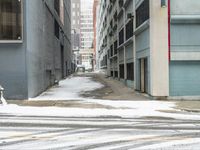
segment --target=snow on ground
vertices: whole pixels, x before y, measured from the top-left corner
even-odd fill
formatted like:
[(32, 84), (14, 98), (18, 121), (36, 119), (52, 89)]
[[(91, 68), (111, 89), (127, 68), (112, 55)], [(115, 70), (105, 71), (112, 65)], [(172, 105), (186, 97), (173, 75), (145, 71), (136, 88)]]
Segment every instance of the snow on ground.
[[(144, 146), (140, 148), (137, 149), (140, 150), (155, 150), (157, 149), (170, 150), (168, 149), (173, 150), (181, 150), (181, 149), (183, 150), (183, 146), (184, 148), (185, 146), (184, 150), (192, 150), (199, 149), (200, 138), (184, 138), (186, 139), (182, 139), (170, 141), (161, 143), (153, 144), (151, 146), (147, 145), (149, 146)], [(196, 146), (195, 148), (193, 144), (198, 144), (198, 149)], [(182, 148), (180, 148), (181, 146)]]
[(14, 105), (0, 106), (0, 113), (5, 114), (21, 115), (28, 116), (51, 116), (72, 117), (103, 117), (109, 116), (127, 118), (131, 118), (152, 117), (167, 117), (177, 119), (181, 119), (185, 120), (189, 119), (196, 120), (200, 120), (200, 115), (198, 114), (185, 114), (179, 113), (161, 112), (164, 111), (174, 111), (173, 107), (175, 106), (175, 102), (171, 102), (149, 101), (122, 101), (100, 100), (96, 100), (90, 99), (92, 100), (87, 100), (87, 103), (100, 104), (106, 106), (112, 106), (112, 109), (98, 108), (93, 109), (93, 108), (88, 109), (84, 108), (69, 108), (47, 107), (25, 107)]
[(97, 82), (93, 81), (92, 80), (90, 77), (72, 77), (64, 80), (60, 81), (59, 86), (56, 86), (50, 89), (43, 93), (39, 96), (35, 98), (31, 99), (32, 100), (72, 100), (81, 98), (80, 94), (84, 92), (91, 91), (104, 87), (102, 86), (105, 86)]
[[(0, 113), (7, 114), (15, 114), (31, 116), (53, 116), (76, 117), (91, 117), (112, 116), (126, 118), (154, 117), (166, 117), (180, 119), (193, 119), (200, 120), (200, 115), (196, 114), (192, 115), (187, 113), (187, 115), (179, 113), (164, 113), (167, 111), (174, 111), (175, 102), (156, 101), (126, 101), (120, 100), (122, 101), (103, 100), (91, 99), (81, 98), (80, 94), (87, 91), (92, 91), (103, 87), (103, 85), (94, 81), (89, 77), (72, 77), (64, 80), (60, 82), (59, 86), (56, 86), (48, 90), (39, 96), (33, 99), (34, 100), (80, 100), (81, 103), (86, 104), (84, 103), (93, 104), (98, 104), (102, 105), (102, 108), (83, 108), (85, 107), (80, 108), (72, 107), (68, 108), (46, 107), (25, 107), (14, 105), (0, 106)], [(105, 109), (110, 108), (112, 109)]]

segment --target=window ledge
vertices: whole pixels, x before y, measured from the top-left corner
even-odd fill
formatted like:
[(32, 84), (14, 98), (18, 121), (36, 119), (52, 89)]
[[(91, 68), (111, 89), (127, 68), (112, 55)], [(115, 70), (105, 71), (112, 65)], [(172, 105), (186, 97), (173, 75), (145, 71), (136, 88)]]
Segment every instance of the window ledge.
[(200, 23), (200, 15), (171, 15), (171, 23)]
[(138, 35), (139, 34), (149, 27), (150, 22), (149, 19), (146, 21), (138, 27), (136, 29), (134, 33), (134, 35)]
[(23, 40), (0, 40), (0, 44), (22, 44), (23, 42)]

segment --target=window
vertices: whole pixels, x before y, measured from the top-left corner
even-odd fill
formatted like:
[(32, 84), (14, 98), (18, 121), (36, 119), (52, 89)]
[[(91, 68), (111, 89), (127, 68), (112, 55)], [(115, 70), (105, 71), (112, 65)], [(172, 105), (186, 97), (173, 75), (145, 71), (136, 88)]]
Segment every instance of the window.
[(113, 78), (113, 71), (111, 71), (111, 75)]
[(119, 41), (115, 41), (114, 44), (114, 55), (116, 55), (117, 54), (118, 42)]
[(111, 45), (110, 48), (110, 53), (111, 51), (110, 55), (112, 58), (113, 54), (113, 45)]
[(126, 40), (127, 40), (133, 36), (133, 19), (131, 19), (126, 25)]
[(74, 20), (72, 22), (74, 26), (76, 24), (76, 20)]
[(119, 33), (119, 46), (124, 43), (124, 27)]
[(128, 63), (127, 66), (127, 80), (135, 81), (134, 80), (134, 63)]
[(16, 0), (0, 0), (0, 40), (22, 40), (22, 1)]
[(60, 0), (54, 0), (54, 8), (56, 11), (59, 16), (60, 14)]
[(124, 79), (124, 64), (120, 64), (119, 66), (120, 72), (120, 79)]
[(115, 78), (118, 78), (118, 71), (114, 71)]
[(149, 19), (149, 0), (144, 0), (142, 4), (137, 8), (136, 13), (136, 27), (138, 27), (147, 20)]
[(60, 31), (58, 22), (55, 20), (54, 23), (54, 32), (55, 36), (59, 39), (59, 37)]

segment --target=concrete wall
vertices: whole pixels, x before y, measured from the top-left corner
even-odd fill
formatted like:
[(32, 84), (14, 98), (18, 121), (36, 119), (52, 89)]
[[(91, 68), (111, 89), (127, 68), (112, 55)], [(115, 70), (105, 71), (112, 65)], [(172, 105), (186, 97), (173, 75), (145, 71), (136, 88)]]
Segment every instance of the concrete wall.
[[(38, 1), (27, 0), (27, 6), (26, 4), (27, 10), (27, 57), (28, 79), (29, 97), (33, 97), (36, 96), (45, 90), (54, 83), (54, 80), (59, 80), (62, 78), (62, 62), (63, 64), (64, 68), (63, 72), (65, 77), (70, 71), (71, 67), (71, 45), (70, 36), (71, 30), (70, 23), (70, 3), (65, 1), (64, 0), (65, 13), (64, 11), (65, 16), (64, 25), (66, 26), (63, 26), (58, 15), (57, 14), (54, 9), (54, 2), (51, 0), (47, 0), (45, 4), (43, 1), (36, 0)], [(54, 23), (56, 19), (59, 24), (61, 29), (65, 33), (67, 33), (66, 37), (63, 36), (62, 32), (60, 32), (60, 40), (54, 34)], [(63, 52), (64, 56), (63, 63), (61, 56), (61, 45), (65, 46)], [(68, 11), (65, 10), (68, 9)]]
[[(27, 82), (26, 69), (26, 24), (24, 24), (23, 35), (23, 39), (22, 43), (14, 43), (10, 44), (6, 43), (0, 43), (0, 83), (5, 89), (5, 98), (8, 99), (23, 99), (27, 98), (28, 94)], [(23, 20), (26, 21), (26, 14), (23, 14)], [(23, 4), (25, 7), (25, 0)], [(25, 8), (24, 6), (24, 10), (25, 12)]]
[(24, 43), (22, 44), (0, 44), (0, 83), (5, 89), (5, 98), (8, 99), (24, 99), (26, 98), (28, 94), (27, 85), (26, 68), (25, 51), (25, 45)]
[[(63, 77), (71, 73), (71, 61), (72, 56), (71, 43), (71, 1), (67, 0), (64, 1), (65, 15), (64, 26), (59, 17), (54, 9), (54, 1), (50, 0), (24, 0), (23, 3), (23, 24), (23, 28), (24, 34), (22, 43), (14, 43), (10, 44), (6, 43), (0, 43), (0, 83), (6, 90), (5, 94), (5, 98), (10, 99), (25, 99), (36, 96), (45, 90), (54, 83), (54, 80), (59, 80)], [(54, 32), (54, 23), (56, 19), (61, 29), (59, 39), (56, 38)], [(64, 47), (63, 55), (64, 57), (61, 63), (61, 45), (65, 46)], [(63, 62), (63, 69), (64, 74), (62, 75), (62, 64)]]
[(199, 96), (200, 94), (200, 66), (200, 61), (172, 61), (170, 65), (170, 96)]
[(200, 31), (200, 1), (192, 0), (181, 0), (183, 1), (175, 0), (171, 0), (171, 52), (170, 75), (170, 96), (191, 96), (200, 95), (200, 86), (199, 82), (200, 78), (199, 72), (200, 73), (199, 67), (200, 63), (200, 43), (199, 39)]

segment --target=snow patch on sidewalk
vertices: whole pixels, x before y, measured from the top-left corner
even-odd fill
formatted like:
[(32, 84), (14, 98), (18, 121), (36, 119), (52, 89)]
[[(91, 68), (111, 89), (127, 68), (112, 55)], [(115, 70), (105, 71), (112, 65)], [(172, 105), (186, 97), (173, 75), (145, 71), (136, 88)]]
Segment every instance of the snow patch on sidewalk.
[(31, 100), (72, 100), (81, 98), (81, 93), (89, 91), (91, 91), (105, 87), (102, 84), (91, 80), (93, 79), (89, 77), (72, 77), (61, 81), (60, 82), (58, 86), (55, 86), (51, 88), (45, 92), (40, 95), (40, 96), (30, 99)]

